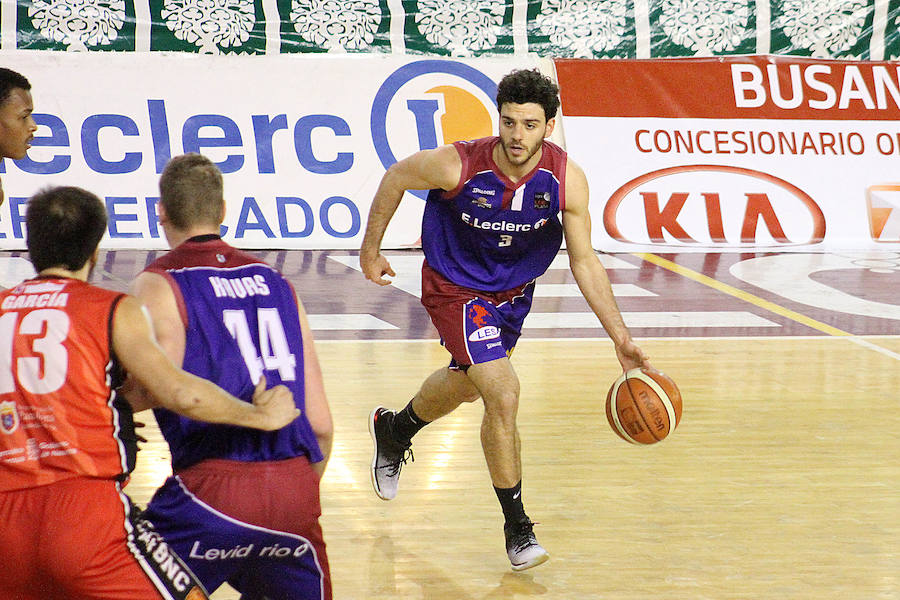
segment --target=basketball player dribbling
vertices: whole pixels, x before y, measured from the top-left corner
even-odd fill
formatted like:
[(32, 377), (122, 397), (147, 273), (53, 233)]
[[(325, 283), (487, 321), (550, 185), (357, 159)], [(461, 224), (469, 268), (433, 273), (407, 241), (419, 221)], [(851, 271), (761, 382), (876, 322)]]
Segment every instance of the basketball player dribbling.
[(499, 136), (457, 143), (415, 153), (387, 169), (374, 199), (360, 253), (360, 266), (367, 279), (384, 286), (391, 282), (383, 277), (396, 275), (380, 249), (384, 233), (406, 190), (429, 189), (423, 220), (422, 243), (425, 259), (422, 271), (422, 301), (452, 358), (449, 368), (439, 369), (428, 378), (405, 408), (397, 412), (376, 406), (368, 423), (375, 447), (371, 475), (376, 494), (386, 501), (396, 496), (400, 471), (410, 455), (411, 438), (425, 425), (453, 411), (462, 403), (483, 399), (485, 412), (481, 427), (481, 442), (494, 488), (503, 512), (507, 555), (514, 570), (524, 570), (547, 561), (548, 553), (537, 541), (522, 502), (520, 443), (516, 423), (520, 383), (509, 359), (531, 306), (536, 278), (545, 272), (559, 251), (564, 234), (571, 269), (584, 297), (614, 343), (616, 354), (623, 369), (649, 365), (647, 356), (633, 341), (623, 321), (606, 272), (591, 246), (587, 180), (581, 168), (568, 158), (564, 149), (544, 139), (552, 134), (559, 102), (557, 85), (536, 70), (516, 70), (504, 77), (498, 86)]

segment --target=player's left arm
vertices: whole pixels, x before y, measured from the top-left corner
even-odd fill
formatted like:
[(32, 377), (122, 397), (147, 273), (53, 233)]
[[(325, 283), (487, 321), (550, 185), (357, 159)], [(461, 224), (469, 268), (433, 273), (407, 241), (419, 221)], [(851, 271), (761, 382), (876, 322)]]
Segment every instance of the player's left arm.
[(591, 242), (591, 220), (589, 210), (589, 191), (586, 177), (582, 169), (569, 158), (567, 162), (565, 193), (565, 204), (562, 221), (571, 270), (584, 297), (614, 343), (617, 356), (623, 368), (628, 369), (640, 366), (649, 366), (648, 358), (634, 342), (623, 320), (606, 271), (593, 249)]
[(313, 335), (304, 307), (298, 298), (297, 302), (303, 341), (304, 369), (305, 407), (304, 412), (316, 437), (324, 457), (322, 461), (312, 464), (313, 469), (322, 477), (330, 456), (333, 442), (333, 423), (326, 395), (323, 376), (314, 343)]

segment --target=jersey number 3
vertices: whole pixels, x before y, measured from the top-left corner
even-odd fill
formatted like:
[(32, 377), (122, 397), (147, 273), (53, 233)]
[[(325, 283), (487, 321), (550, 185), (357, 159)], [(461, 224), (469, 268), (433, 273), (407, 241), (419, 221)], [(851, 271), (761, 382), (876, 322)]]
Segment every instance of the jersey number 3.
[(236, 341), (253, 383), (258, 382), (264, 371), (277, 370), (282, 381), (296, 381), (296, 357), (291, 352), (278, 310), (274, 308), (257, 308), (258, 336), (259, 346), (253, 341), (246, 313), (242, 310), (223, 310), (224, 324)]
[[(54, 392), (61, 388), (65, 381), (68, 369), (68, 352), (63, 343), (67, 338), (70, 327), (70, 318), (64, 311), (53, 309), (39, 309), (28, 313), (18, 322), (19, 312), (9, 312), (0, 316), (0, 393), (10, 393), (15, 391), (16, 379), (22, 388), (33, 394), (45, 394)], [(16, 334), (23, 336), (35, 336), (31, 342), (31, 351), (36, 356), (21, 356), (16, 359), (16, 376), (13, 375), (13, 345)]]

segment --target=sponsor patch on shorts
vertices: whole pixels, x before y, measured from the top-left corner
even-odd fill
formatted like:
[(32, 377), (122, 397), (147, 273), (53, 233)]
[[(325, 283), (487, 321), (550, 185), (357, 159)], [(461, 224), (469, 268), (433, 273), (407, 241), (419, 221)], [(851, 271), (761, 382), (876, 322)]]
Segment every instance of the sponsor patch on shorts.
[(486, 326), (475, 330), (468, 336), (468, 340), (474, 342), (494, 339), (500, 337), (500, 329), (494, 326)]
[(145, 559), (141, 562), (159, 590), (165, 594), (163, 597), (181, 600), (204, 600), (208, 598), (208, 594), (192, 572), (175, 552), (166, 543), (150, 522), (142, 518), (133, 516), (132, 523), (134, 530), (131, 536), (132, 547)]

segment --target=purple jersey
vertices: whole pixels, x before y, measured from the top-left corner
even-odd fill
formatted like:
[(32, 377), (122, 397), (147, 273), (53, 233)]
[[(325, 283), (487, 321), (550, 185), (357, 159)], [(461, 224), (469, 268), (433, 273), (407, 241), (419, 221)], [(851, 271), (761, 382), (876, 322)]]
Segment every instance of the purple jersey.
[(543, 141), (541, 160), (532, 171), (515, 183), (500, 172), (491, 155), (499, 137), (490, 137), (467, 142), (454, 143), (462, 162), (462, 172), (459, 184), (451, 191), (431, 190), (427, 197), (422, 229), (422, 244), (426, 260), (430, 266), (454, 284), (479, 291), (502, 291), (518, 287), (533, 280), (545, 272), (560, 249), (562, 241), (562, 227), (558, 214), (564, 207), (565, 174), (567, 158), (565, 151), (551, 142)]
[(276, 270), (249, 254), (231, 247), (216, 237), (212, 239), (190, 239), (150, 265), (148, 270), (164, 274), (170, 281), (185, 323), (186, 341), (183, 369), (202, 378), (212, 381), (238, 398), (251, 401), (256, 380), (264, 373), (268, 388), (283, 383), (292, 391), (301, 416), (284, 428), (270, 432), (191, 420), (164, 409), (155, 409), (156, 419), (172, 453), (173, 469), (177, 471), (206, 459), (215, 458), (243, 461), (270, 461), (305, 456), (313, 463), (324, 459), (305, 412), (303, 344), (296, 299), (292, 287)]

